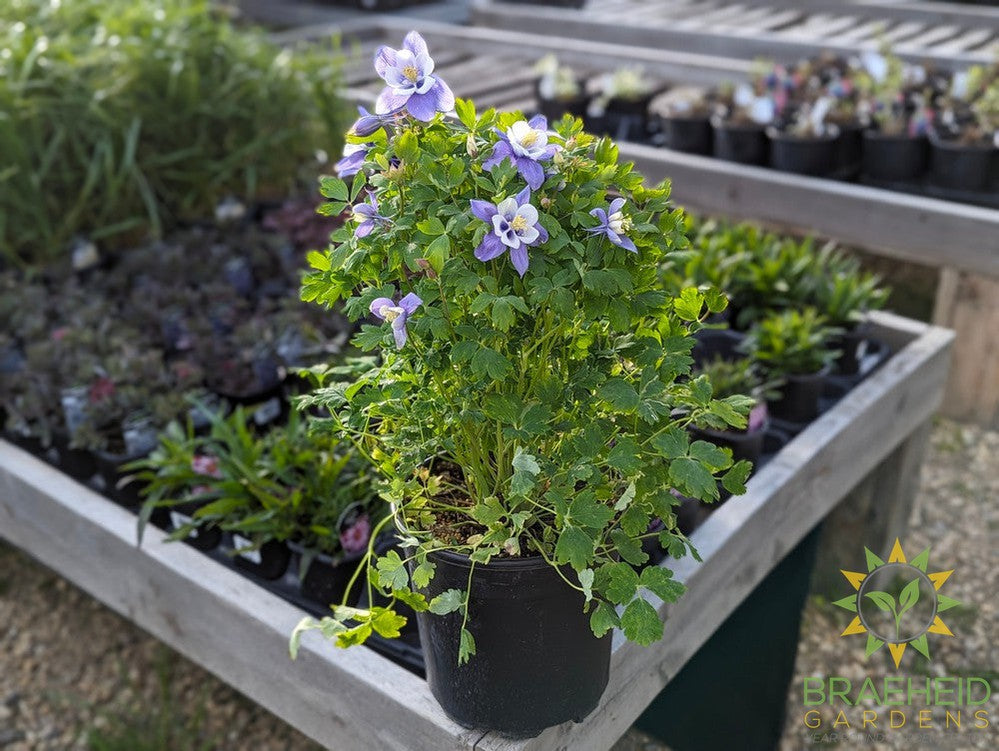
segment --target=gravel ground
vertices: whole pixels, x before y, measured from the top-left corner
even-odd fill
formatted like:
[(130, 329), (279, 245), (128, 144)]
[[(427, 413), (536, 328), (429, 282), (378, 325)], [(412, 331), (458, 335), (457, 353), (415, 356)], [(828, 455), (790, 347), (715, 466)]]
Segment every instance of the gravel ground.
[[(314, 751), (318, 746), (63, 580), (11, 548), (0, 544), (0, 748), (4, 751), (57, 751), (87, 749), (89, 733), (120, 741), (95, 748), (118, 751), (245, 751)], [(997, 630), (995, 594), (999, 591), (999, 445), (999, 434), (942, 421), (936, 428), (923, 474), (923, 485), (912, 530), (904, 542), (906, 550), (917, 551), (932, 545), (931, 563), (956, 569), (944, 592), (966, 604), (948, 613), (946, 620), (958, 637), (931, 637), (932, 662), (927, 672), (936, 675), (978, 675), (992, 679), (994, 689), (999, 687), (999, 634)], [(801, 720), (805, 709), (800, 692), (804, 676), (841, 675), (855, 680), (896, 674), (878, 655), (865, 663), (861, 637), (839, 638), (848, 613), (815, 598), (806, 609), (796, 674), (787, 699), (787, 721), (780, 751), (793, 751), (811, 746), (874, 749), (994, 749), (999, 747), (994, 700), (988, 731), (973, 731), (966, 720), (962, 733), (942, 730), (942, 719), (933, 713), (935, 728), (917, 742), (900, 731), (885, 731), (883, 742), (813, 744)], [(664, 746), (633, 730), (618, 742), (613, 751), (666, 751)], [(907, 657), (899, 674), (918, 674), (920, 664)], [(835, 713), (823, 712), (823, 727), (830, 732)]]

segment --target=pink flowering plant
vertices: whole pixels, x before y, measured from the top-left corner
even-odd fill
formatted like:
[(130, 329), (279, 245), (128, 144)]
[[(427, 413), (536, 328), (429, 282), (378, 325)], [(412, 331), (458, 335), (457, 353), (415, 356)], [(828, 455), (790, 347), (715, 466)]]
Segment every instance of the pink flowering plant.
[[(476, 112), (472, 102), (457, 100), (451, 113), (447, 87), (437, 78), (436, 113), (403, 94), (379, 97), (378, 121), (366, 114), (360, 134), (347, 139), (372, 144), (353, 179), (323, 178), (324, 212), (335, 215), (360, 204), (356, 222), (334, 231), (327, 252), (311, 254), (302, 299), (325, 305), (341, 304), (349, 317), (364, 322), (353, 343), (371, 355), (322, 374), (320, 388), (303, 403), (328, 409), (330, 428), (352, 441), (384, 478), (382, 496), (391, 503), (403, 553), (368, 554), (368, 586), (389, 602), (366, 610), (338, 605), (329, 618), (303, 620), (291, 638), (294, 655), (302, 630), (317, 629), (343, 647), (362, 642), (373, 632), (391, 638), (405, 622), (394, 605), (468, 618), (468, 590), (449, 590), (428, 601), (424, 590), (435, 575), (433, 550), (469, 555), (474, 567), (500, 557), (539, 556), (561, 573), (567, 585), (580, 591), (598, 637), (618, 626), (629, 639), (646, 645), (662, 637), (663, 625), (645, 592), (671, 602), (684, 591), (668, 569), (651, 565), (642, 544), (652, 537), (676, 558), (694, 549), (676, 528), (672, 490), (709, 501), (719, 498), (719, 486), (741, 493), (750, 466), (733, 462), (729, 451), (688, 437), (686, 426), (697, 421), (743, 428), (753, 400), (739, 395), (715, 400), (706, 377), (691, 377), (692, 332), (727, 303), (717, 290), (689, 288), (672, 297), (657, 281), (657, 270), (672, 251), (686, 246), (683, 215), (670, 207), (668, 184), (647, 188), (630, 163), (620, 163), (613, 142), (584, 134), (580, 121), (567, 118), (551, 127), (541, 116), (527, 121), (520, 113)], [(390, 89), (415, 75), (428, 94), (436, 89), (420, 77), (434, 66), (414, 32), (406, 38), (415, 58), (379, 53), (377, 60)], [(459, 663), (475, 653), (473, 634), (462, 632)], [(649, 532), (657, 518), (665, 522), (665, 530)], [(365, 206), (377, 206), (377, 222)]]

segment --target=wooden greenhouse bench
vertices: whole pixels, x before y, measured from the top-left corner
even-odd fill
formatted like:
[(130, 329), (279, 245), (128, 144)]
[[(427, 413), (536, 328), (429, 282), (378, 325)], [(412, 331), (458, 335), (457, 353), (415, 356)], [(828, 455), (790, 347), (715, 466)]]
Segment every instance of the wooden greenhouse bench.
[(423, 680), (363, 646), (342, 652), (310, 633), (296, 662), (288, 660), (288, 633), (305, 613), (184, 543), (163, 543), (163, 533), (150, 528), (141, 547), (136, 544), (136, 516), (13, 445), (0, 440), (0, 535), (321, 744), (336, 751), (396, 749), (400, 751), (608, 749), (755, 586), (821, 520), (843, 504), (864, 523), (859, 533), (843, 541), (854, 556), (864, 544), (878, 550), (905, 529), (928, 425), (940, 401), (946, 379), (952, 333), (886, 313), (873, 315), (873, 335), (893, 347), (894, 356), (782, 449), (749, 480), (748, 493), (719, 507), (691, 537), (704, 560), (699, 563), (688, 557), (670, 564), (689, 592), (673, 607), (655, 603), (667, 620), (665, 639), (648, 648), (615, 640), (610, 681), (599, 708), (582, 723), (553, 727), (534, 739), (514, 741), (456, 725), (443, 714)]

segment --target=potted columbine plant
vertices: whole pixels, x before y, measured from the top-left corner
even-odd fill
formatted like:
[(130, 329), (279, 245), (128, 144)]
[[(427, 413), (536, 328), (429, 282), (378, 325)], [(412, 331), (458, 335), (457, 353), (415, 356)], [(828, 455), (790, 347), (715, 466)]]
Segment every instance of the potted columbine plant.
[(340, 301), (351, 319), (368, 318), (353, 343), (377, 354), (358, 363), (356, 379), (328, 382), (307, 401), (328, 408), (330, 421), (380, 472), (404, 553), (368, 554), (368, 603), (386, 596), (388, 604), (364, 608), (338, 607), (324, 620), (304, 619), (291, 638), (293, 655), (303, 631), (317, 629), (343, 647), (364, 642), (372, 633), (395, 637), (406, 620), (393, 609), (403, 603), (417, 611), (430, 689), (456, 722), (523, 737), (593, 711), (607, 682), (612, 628), (643, 645), (661, 638), (664, 626), (643, 591), (671, 601), (683, 590), (667, 569), (649, 565), (642, 538), (653, 533), (673, 555), (683, 555), (690, 543), (672, 528), (649, 534), (651, 520), (671, 517), (673, 487), (689, 497), (718, 498), (717, 476), (731, 492), (741, 492), (749, 467), (709, 443), (690, 443), (685, 427), (711, 413), (735, 425), (745, 419), (739, 403), (712, 399), (708, 383), (683, 379), (690, 369), (691, 329), (724, 299), (689, 288), (674, 298), (657, 285), (657, 268), (682, 236), (682, 215), (670, 210), (666, 187), (647, 188), (609, 141), (585, 136), (578, 121), (566, 120), (552, 133), (543, 120), (526, 123), (519, 114), (478, 113), (435, 76), (425, 42), (413, 31), (400, 50), (380, 48), (374, 66), (389, 85), (378, 99), (377, 113), (385, 118), (354, 180), (322, 179), (331, 214), (366, 204), (353, 226), (334, 231), (329, 251), (308, 256), (314, 272), (304, 280), (303, 298), (330, 305)]
[(812, 308), (806, 308), (802, 311), (791, 309), (764, 318), (756, 324), (747, 337), (746, 350), (753, 359), (760, 363), (766, 378), (783, 381), (769, 405), (769, 411), (775, 417), (797, 425), (809, 422), (819, 415), (824, 378), (830, 373), (832, 363), (840, 353), (830, 347), (832, 340), (840, 333), (838, 329), (827, 326), (825, 320)]
[(771, 126), (766, 130), (770, 141), (770, 164), (773, 168), (787, 172), (817, 176), (827, 176), (833, 173), (837, 166), (837, 143), (840, 129), (825, 120), (833, 104), (832, 98), (823, 96), (801, 104), (790, 119), (783, 127)]
[(949, 98), (935, 119), (930, 132), (930, 177), (932, 182), (941, 187), (969, 191), (984, 191), (989, 189), (995, 173), (994, 161), (999, 157), (999, 64), (991, 68), (974, 66), (966, 72), (955, 76)]
[(640, 141), (648, 138), (648, 113), (650, 101), (657, 92), (658, 85), (645, 76), (641, 68), (625, 67), (599, 76), (595, 81), (596, 95), (589, 101), (587, 113), (595, 130), (617, 137)]
[(739, 84), (722, 98), (724, 103), (720, 109), (711, 119), (713, 131), (713, 149), (715, 158), (747, 164), (764, 165), (768, 162), (768, 143), (765, 128), (773, 122), (776, 112), (774, 100), (761, 84), (755, 87), (748, 84)]
[(712, 150), (712, 140), (711, 119), (715, 106), (704, 89), (692, 87), (677, 87), (656, 97), (650, 104), (650, 108), (661, 130), (664, 146), (682, 152), (708, 155)]

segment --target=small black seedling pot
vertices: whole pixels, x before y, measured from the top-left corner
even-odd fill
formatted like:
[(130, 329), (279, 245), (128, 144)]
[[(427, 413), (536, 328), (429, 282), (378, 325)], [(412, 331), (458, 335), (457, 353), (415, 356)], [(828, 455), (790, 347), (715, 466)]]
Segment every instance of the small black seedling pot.
[[(195, 501), (162, 508), (157, 510), (165, 517), (167, 529), (172, 531), (180, 528), (191, 521), (194, 513), (205, 504)], [(203, 551), (213, 550), (221, 544), (223, 537), (222, 531), (214, 525), (208, 525), (193, 529), (183, 541), (196, 549)]]
[(665, 147), (687, 153), (707, 155), (712, 154), (712, 131), (708, 116), (677, 116), (661, 116), (660, 121)]
[[(325, 554), (313, 554), (303, 575), (301, 569), (303, 560), (308, 554), (305, 548), (297, 543), (289, 542), (288, 546), (292, 553), (289, 569), (297, 578), (300, 594), (307, 599), (324, 607), (342, 602), (349, 582), (353, 576), (362, 557), (361, 553), (350, 557), (342, 555), (335, 558)], [(356, 602), (362, 586), (355, 586), (352, 592), (352, 605)]]
[(835, 338), (830, 344), (831, 348), (840, 351), (840, 355), (836, 361), (836, 370), (843, 375), (854, 375), (858, 373), (863, 359), (867, 351), (869, 327), (861, 324)]
[(866, 178), (878, 181), (911, 181), (919, 179), (926, 171), (927, 165), (928, 145), (925, 136), (894, 135), (868, 130), (862, 134), (862, 175)]
[(991, 144), (964, 144), (934, 137), (930, 141), (930, 180), (934, 185), (944, 188), (972, 191), (984, 191), (989, 189), (993, 171), (993, 163), (998, 150)]
[(585, 117), (589, 99), (585, 93), (585, 81), (581, 80), (577, 81), (581, 93), (574, 97), (566, 99), (548, 98), (543, 96), (540, 92), (540, 79), (535, 82), (535, 95), (538, 102), (538, 110), (540, 114), (544, 115), (551, 124), (559, 120), (567, 113), (579, 118)]
[(727, 361), (735, 360), (744, 356), (739, 350), (740, 345), (744, 342), (746, 334), (728, 329), (706, 329), (698, 330), (694, 335), (695, 343), (691, 353), (694, 362), (698, 365), (720, 358)]
[[(272, 540), (265, 543), (256, 550), (234, 554), (232, 558), (234, 565), (238, 568), (264, 579), (273, 580), (281, 578), (288, 568), (291, 555), (291, 551), (285, 543)], [(224, 539), (222, 544), (231, 551), (251, 547), (251, 541), (237, 534), (232, 534), (228, 540)]]
[[(598, 640), (589, 628), (589, 615), (583, 612), (583, 594), (565, 584), (559, 573), (538, 556), (494, 560), (487, 564), (476, 564), (472, 578), (467, 627), (475, 639), (477, 653), (464, 665), (457, 665), (462, 618), (460, 611), (439, 617), (425, 612), (416, 614), (425, 655), (427, 679), (432, 693), (449, 716), (463, 726), (492, 730), (507, 736), (521, 738), (532, 737), (551, 726), (571, 720), (580, 721), (595, 709), (608, 681), (611, 646), (610, 634)], [(439, 550), (428, 557), (436, 564), (436, 573), (426, 593), (428, 600), (449, 589), (465, 589), (469, 582), (469, 557)], [(563, 575), (576, 577), (567, 567)]]
[(777, 400), (768, 403), (770, 412), (773, 417), (793, 423), (802, 424), (813, 420), (820, 414), (819, 401), (823, 392), (824, 380), (832, 368), (828, 366), (816, 373), (801, 375), (786, 375), (782, 386), (778, 389), (780, 396)]
[(97, 464), (94, 456), (90, 451), (70, 447), (70, 440), (66, 434), (58, 431), (53, 436), (53, 445), (59, 457), (58, 466), (62, 471), (75, 479), (83, 481), (90, 479), (97, 472)]
[(716, 158), (737, 163), (762, 166), (767, 164), (769, 159), (769, 144), (764, 127), (756, 124), (736, 124), (721, 122), (713, 122), (713, 153)]
[(837, 135), (817, 137), (799, 137), (771, 129), (767, 132), (770, 140), (770, 164), (774, 169), (791, 173), (814, 176), (827, 176), (835, 171), (837, 163)]
[(729, 448), (732, 452), (734, 461), (747, 460), (756, 465), (763, 453), (766, 434), (769, 428), (769, 421), (765, 421), (763, 425), (750, 432), (732, 430), (728, 431), (722, 431), (691, 426), (689, 431), (693, 440), (704, 440), (712, 443), (722, 448)]

